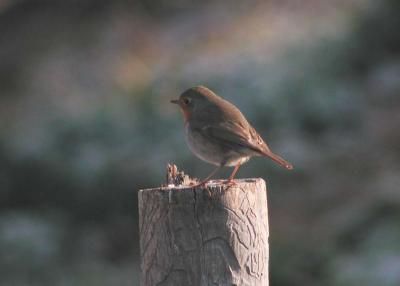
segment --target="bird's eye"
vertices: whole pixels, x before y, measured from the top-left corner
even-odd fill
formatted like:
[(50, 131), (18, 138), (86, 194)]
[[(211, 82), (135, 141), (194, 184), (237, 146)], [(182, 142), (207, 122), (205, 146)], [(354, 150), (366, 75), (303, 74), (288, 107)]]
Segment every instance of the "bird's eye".
[(185, 105), (189, 105), (191, 101), (189, 98), (185, 98), (184, 97), (183, 102)]

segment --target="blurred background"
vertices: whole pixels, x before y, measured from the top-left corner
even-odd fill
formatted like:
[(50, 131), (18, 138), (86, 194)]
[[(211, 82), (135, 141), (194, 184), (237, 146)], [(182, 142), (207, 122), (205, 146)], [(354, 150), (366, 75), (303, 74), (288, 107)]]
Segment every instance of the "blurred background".
[[(192, 176), (203, 177), (214, 168), (194, 157), (185, 145), (181, 113), (169, 102), (190, 86), (203, 84), (236, 104), (275, 151), (295, 164), (295, 170), (289, 173), (271, 161), (255, 158), (239, 170), (238, 177), (263, 177), (268, 183), (270, 222), (270, 269), (271, 285), (280, 286), (306, 285), (400, 285), (400, 2), (396, 0), (256, 1), (132, 1), (78, 0), (62, 1), (0, 0), (0, 285), (64, 285), (139, 285), (139, 264), (137, 191), (142, 188), (156, 187), (163, 183), (166, 163), (173, 162)], [(228, 169), (218, 175), (223, 178), (232, 170)]]

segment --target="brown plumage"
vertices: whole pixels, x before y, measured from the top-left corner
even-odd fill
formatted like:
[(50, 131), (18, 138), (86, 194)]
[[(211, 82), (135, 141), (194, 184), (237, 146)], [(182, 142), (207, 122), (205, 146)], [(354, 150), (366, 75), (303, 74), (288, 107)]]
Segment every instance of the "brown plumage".
[(219, 167), (201, 182), (204, 183), (222, 167), (227, 166), (236, 166), (228, 180), (232, 181), (240, 165), (248, 161), (253, 156), (263, 156), (268, 157), (287, 169), (292, 169), (293, 165), (272, 152), (263, 139), (248, 122), (238, 108), (231, 103), (220, 97), (204, 86), (197, 86), (187, 90), (180, 96), (178, 100), (172, 100), (171, 102), (179, 105), (184, 116), (185, 126), (185, 133), (189, 147), (193, 153), (201, 159)]

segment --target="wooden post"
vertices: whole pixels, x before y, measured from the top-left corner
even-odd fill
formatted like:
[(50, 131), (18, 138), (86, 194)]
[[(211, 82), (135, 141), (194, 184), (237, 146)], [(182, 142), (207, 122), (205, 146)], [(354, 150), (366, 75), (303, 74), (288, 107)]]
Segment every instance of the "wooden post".
[[(236, 184), (231, 186), (223, 181), (213, 181), (205, 187), (189, 187), (190, 179), (182, 173), (178, 173), (175, 166), (169, 166), (169, 171), (167, 176), (168, 186), (154, 189), (139, 190), (139, 214), (141, 258), (141, 286), (188, 286), (229, 285), (268, 286), (268, 263), (269, 255), (268, 234), (269, 236), (266, 187), (263, 179), (245, 179), (235, 180)], [(184, 185), (172, 185), (177, 182)]]

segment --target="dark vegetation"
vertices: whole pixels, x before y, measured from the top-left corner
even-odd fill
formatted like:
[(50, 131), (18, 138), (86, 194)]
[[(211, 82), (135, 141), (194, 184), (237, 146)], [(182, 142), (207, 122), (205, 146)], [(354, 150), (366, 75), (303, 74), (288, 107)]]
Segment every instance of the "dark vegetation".
[(163, 179), (166, 162), (173, 162), (190, 174), (202, 177), (212, 168), (196, 159), (186, 147), (180, 113), (167, 102), (189, 86), (203, 83), (238, 105), (275, 151), (294, 162), (295, 170), (288, 173), (265, 160), (253, 159), (238, 172), (240, 177), (264, 177), (268, 182), (271, 237), (271, 285), (400, 285), (400, 35), (400, 1), (357, 1), (353, 3), (304, 1), (297, 5), (284, 1), (238, 5), (233, 11), (230, 4), (216, 1), (197, 1), (185, 4), (181, 1), (26, 1), (0, 2), (0, 285), (133, 285), (138, 279), (137, 189), (158, 186)]

